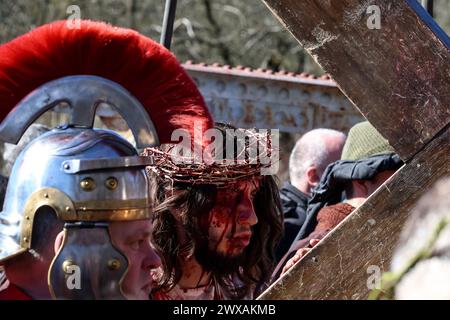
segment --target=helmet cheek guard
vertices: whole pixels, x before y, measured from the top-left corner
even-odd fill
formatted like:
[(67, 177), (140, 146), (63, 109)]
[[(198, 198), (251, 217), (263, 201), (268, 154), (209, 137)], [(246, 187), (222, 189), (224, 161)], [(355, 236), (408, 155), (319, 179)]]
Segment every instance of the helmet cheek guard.
[(108, 224), (102, 223), (67, 223), (64, 232), (64, 241), (62, 246), (52, 263), (49, 273), (49, 284), (51, 293), (55, 298), (74, 299), (122, 299), (123, 297), (120, 284), (126, 273), (128, 264), (127, 258), (119, 250), (115, 248), (111, 241), (108, 230)]

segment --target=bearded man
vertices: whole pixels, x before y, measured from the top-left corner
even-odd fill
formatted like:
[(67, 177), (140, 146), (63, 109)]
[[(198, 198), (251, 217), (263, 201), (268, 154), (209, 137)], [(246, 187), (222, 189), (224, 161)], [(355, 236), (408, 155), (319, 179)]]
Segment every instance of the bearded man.
[[(155, 226), (154, 241), (161, 254), (163, 266), (161, 274), (155, 276), (159, 283), (159, 287), (152, 296), (156, 299), (199, 299), (203, 300), (222, 299), (252, 299), (267, 287), (275, 261), (274, 250), (282, 232), (282, 219), (278, 188), (273, 177), (262, 173), (261, 163), (248, 161), (244, 164), (236, 165), (222, 165), (201, 163), (197, 165), (188, 164), (180, 171), (180, 165), (165, 168), (159, 164), (168, 160), (154, 152), (155, 165), (152, 169), (159, 177), (155, 202), (160, 204), (154, 210), (156, 222)], [(226, 143), (233, 143), (236, 139), (230, 136), (230, 127), (219, 125), (218, 128)], [(234, 156), (237, 160), (239, 152), (234, 148)]]

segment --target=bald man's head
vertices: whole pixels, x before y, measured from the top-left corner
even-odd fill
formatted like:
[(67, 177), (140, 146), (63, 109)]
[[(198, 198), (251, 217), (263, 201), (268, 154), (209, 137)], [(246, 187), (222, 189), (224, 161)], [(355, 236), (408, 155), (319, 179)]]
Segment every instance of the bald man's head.
[(291, 183), (298, 189), (306, 194), (310, 194), (311, 190), (319, 181), (321, 176), (328, 165), (340, 159), (346, 136), (341, 132), (330, 129), (315, 129), (303, 135), (297, 142), (291, 154), (289, 164), (289, 170)]

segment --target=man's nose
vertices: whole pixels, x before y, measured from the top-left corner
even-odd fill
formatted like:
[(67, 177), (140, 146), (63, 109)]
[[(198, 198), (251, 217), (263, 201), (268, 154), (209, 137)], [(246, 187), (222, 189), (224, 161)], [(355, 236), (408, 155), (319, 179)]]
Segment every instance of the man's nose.
[(146, 258), (144, 260), (143, 264), (143, 268), (147, 270), (156, 269), (160, 267), (161, 265), (161, 259), (160, 257), (152, 245), (149, 245)]
[(237, 208), (238, 212), (238, 222), (241, 224), (247, 224), (251, 226), (255, 225), (258, 223), (258, 219), (254, 208), (253, 201), (249, 198), (245, 197), (247, 198), (243, 199)]

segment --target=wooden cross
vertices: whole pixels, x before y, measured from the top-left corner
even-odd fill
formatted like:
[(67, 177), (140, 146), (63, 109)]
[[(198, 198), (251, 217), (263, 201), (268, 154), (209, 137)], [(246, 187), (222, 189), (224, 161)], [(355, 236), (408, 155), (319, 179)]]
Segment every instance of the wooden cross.
[[(404, 166), (384, 184), (360, 207), (325, 238), (285, 275), (269, 288), (259, 299), (366, 299), (371, 289), (370, 278), (378, 267), (381, 272), (389, 270), (392, 252), (404, 223), (416, 201), (438, 178), (450, 174), (450, 40), (416, 0), (263, 0), (269, 8), (300, 43), (333, 78), (344, 93), (362, 113), (390, 143), (405, 162)], [(369, 19), (377, 19), (377, 13), (380, 19), (378, 27)]]

